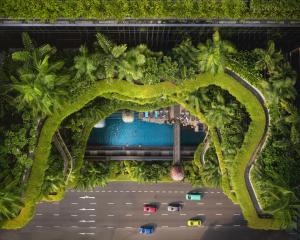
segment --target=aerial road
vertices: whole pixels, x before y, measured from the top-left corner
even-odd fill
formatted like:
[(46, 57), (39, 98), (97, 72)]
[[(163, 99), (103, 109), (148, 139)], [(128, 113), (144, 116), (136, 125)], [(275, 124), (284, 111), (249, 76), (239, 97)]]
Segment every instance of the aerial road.
[[(68, 190), (62, 202), (39, 203), (33, 220), (25, 227), (19, 230), (0, 230), (0, 240), (89, 240), (127, 240), (143, 239), (202, 240), (210, 239), (251, 240), (265, 240), (269, 239), (288, 240), (290, 236), (284, 232), (274, 231), (258, 231), (247, 228), (239, 206), (231, 202), (220, 189), (209, 189), (205, 188), (195, 189), (203, 195), (202, 201), (189, 201), (185, 199), (185, 194), (193, 190), (191, 184), (177, 183), (141, 184), (129, 182), (113, 182), (102, 188), (97, 188), (90, 191)], [(138, 233), (138, 227), (145, 224), (151, 224), (155, 226), (155, 232), (150, 236), (144, 236)], [(168, 204), (176, 202), (182, 205), (181, 211), (175, 212), (168, 212)], [(156, 213), (148, 213), (143, 211), (144, 204), (155, 204), (158, 208)], [(186, 222), (192, 218), (202, 220), (202, 226), (188, 227)]]

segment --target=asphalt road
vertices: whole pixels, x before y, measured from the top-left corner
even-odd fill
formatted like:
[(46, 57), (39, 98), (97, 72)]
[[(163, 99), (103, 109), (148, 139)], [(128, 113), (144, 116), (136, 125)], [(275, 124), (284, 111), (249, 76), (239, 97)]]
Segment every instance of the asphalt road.
[[(289, 239), (289, 235), (283, 232), (258, 231), (247, 228), (239, 206), (234, 204), (218, 189), (196, 189), (204, 195), (202, 202), (185, 201), (185, 194), (192, 189), (191, 185), (182, 183), (158, 184), (140, 184), (125, 182), (114, 182), (103, 188), (98, 188), (91, 191), (83, 192), (75, 190), (69, 190), (66, 194), (64, 200), (60, 202), (47, 203), (43, 202), (39, 204), (34, 218), (27, 226), (20, 230), (0, 231), (0, 240), (71, 240), (95, 239), (100, 240), (153, 239), (192, 240), (205, 239), (256, 240), (285, 240)], [(143, 224), (155, 224), (156, 232), (151, 236), (141, 236), (136, 229)], [(159, 207), (158, 211), (153, 214), (143, 213), (143, 207), (144, 203), (156, 203)], [(167, 205), (172, 202), (180, 202), (184, 205), (180, 212), (173, 213), (167, 211)], [(203, 226), (194, 228), (185, 226), (189, 218), (199, 218), (203, 220)]]

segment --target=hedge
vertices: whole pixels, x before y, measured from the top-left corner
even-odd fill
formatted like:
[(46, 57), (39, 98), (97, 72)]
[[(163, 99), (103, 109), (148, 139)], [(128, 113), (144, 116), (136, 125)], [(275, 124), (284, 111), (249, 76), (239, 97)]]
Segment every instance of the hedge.
[(0, 3), (0, 17), (5, 18), (12, 18), (17, 19), (21, 18), (30, 19), (40, 19), (44, 20), (49, 19), (65, 18), (74, 19), (80, 18), (91, 19), (113, 19), (136, 18), (190, 18), (194, 19), (199, 18), (212, 19), (212, 18), (235, 19), (244, 19), (248, 18), (259, 19), (272, 19), (276, 20), (289, 19), (300, 20), (300, 7), (299, 0), (253, 0), (247, 5), (244, 0), (154, 0), (89, 0), (85, 1), (71, 0), (67, 0), (63, 1), (59, 0), (2, 0)]
[(251, 122), (243, 144), (236, 157), (235, 164), (231, 166), (231, 175), (229, 176), (244, 215), (250, 227), (265, 229), (280, 229), (280, 220), (276, 219), (262, 219), (258, 217), (255, 210), (245, 184), (244, 177), (245, 168), (262, 136), (265, 125), (265, 117), (262, 106), (253, 94), (234, 79), (224, 74), (218, 74), (214, 76), (208, 73), (198, 75), (195, 79), (183, 81), (180, 85), (175, 85), (169, 82), (165, 82), (154, 85), (145, 86), (143, 85), (137, 85), (121, 80), (114, 80), (112, 84), (108, 84), (105, 80), (100, 81), (72, 101), (64, 103), (62, 110), (48, 117), (42, 129), (36, 150), (32, 170), (24, 196), (25, 206), (21, 211), (19, 216), (14, 219), (7, 222), (4, 227), (9, 229), (22, 227), (33, 217), (35, 205), (39, 198), (40, 191), (43, 181), (46, 168), (51, 145), (52, 138), (55, 132), (59, 127), (63, 119), (82, 108), (93, 99), (106, 93), (117, 93), (130, 99), (131, 97), (143, 99), (154, 98), (161, 99), (161, 97), (168, 98), (172, 100), (171, 96), (175, 97), (181, 93), (190, 93), (201, 87), (206, 87), (210, 85), (216, 85), (228, 91), (244, 105), (249, 113), (252, 121)]

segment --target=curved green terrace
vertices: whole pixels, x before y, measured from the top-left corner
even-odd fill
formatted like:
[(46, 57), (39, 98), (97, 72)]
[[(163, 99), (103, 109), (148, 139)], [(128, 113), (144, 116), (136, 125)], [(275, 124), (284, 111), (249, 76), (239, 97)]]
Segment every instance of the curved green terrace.
[[(198, 75), (195, 79), (183, 81), (179, 86), (169, 82), (165, 82), (150, 86), (138, 85), (120, 80), (114, 80), (112, 84), (104, 80), (96, 82), (92, 87), (71, 101), (67, 102), (62, 106), (61, 110), (48, 117), (42, 129), (36, 150), (30, 177), (24, 195), (25, 206), (21, 211), (18, 217), (5, 223), (4, 228), (10, 229), (23, 227), (33, 216), (36, 202), (40, 201), (40, 192), (43, 181), (45, 171), (48, 167), (47, 162), (50, 151), (52, 138), (55, 132), (66, 117), (82, 108), (96, 97), (111, 93), (115, 93), (133, 99), (140, 100), (158, 98), (169, 99), (180, 104), (186, 104), (183, 96), (196, 90), (201, 87), (206, 87), (210, 85), (216, 85), (228, 91), (239, 101), (244, 104), (252, 120), (242, 146), (237, 155), (233, 166), (226, 166), (226, 162), (223, 158), (219, 159), (221, 168), (223, 164), (229, 171), (228, 178), (233, 188), (236, 198), (242, 209), (244, 216), (248, 221), (249, 226), (254, 228), (273, 229), (280, 229), (280, 219), (261, 219), (257, 214), (248, 192), (245, 181), (244, 176), (241, 172), (245, 172), (247, 165), (251, 158), (252, 154), (256, 149), (264, 133), (265, 124), (266, 120), (263, 108), (255, 95), (233, 78), (225, 74), (218, 74), (214, 76), (208, 73)], [(187, 108), (197, 116), (203, 118), (201, 112)], [(211, 130), (213, 128), (213, 124), (206, 122)]]

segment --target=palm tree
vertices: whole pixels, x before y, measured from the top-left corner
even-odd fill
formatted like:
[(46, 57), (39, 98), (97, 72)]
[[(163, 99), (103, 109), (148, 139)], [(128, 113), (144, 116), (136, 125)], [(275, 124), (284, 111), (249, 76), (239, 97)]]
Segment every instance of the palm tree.
[(11, 90), (18, 92), (15, 103), (19, 106), (20, 110), (29, 106), (32, 111), (34, 116), (50, 114), (60, 108), (62, 101), (66, 96), (66, 85), (68, 82), (68, 77), (59, 73), (65, 63), (63, 61), (49, 62), (50, 58), (57, 51), (48, 44), (37, 48), (35, 48), (28, 34), (23, 32), (22, 38), (25, 49), (23, 51), (19, 51), (12, 54), (12, 59), (22, 64), (17, 70), (17, 74), (11, 77), (12, 79)]
[(224, 72), (225, 66), (228, 56), (228, 54), (237, 52), (235, 48), (229, 41), (221, 40), (220, 35), (218, 31), (216, 31), (213, 35), (213, 40), (209, 39), (207, 40), (205, 45), (201, 43), (196, 47), (199, 49), (198, 60), (201, 71), (205, 72), (209, 72), (213, 74)]
[(271, 84), (271, 91), (276, 94), (279, 98), (281, 98), (289, 100), (294, 100), (296, 97), (297, 92), (296, 91), (294, 87), (294, 86), (296, 82), (296, 73), (288, 63), (285, 63), (281, 66), (277, 66), (277, 68), (273, 73), (269, 80)]
[(0, 194), (0, 222), (9, 219), (11, 219), (17, 216), (18, 215), (20, 210), (24, 205), (19, 196), (15, 195), (10, 192), (5, 192), (1, 191)]
[(105, 67), (106, 78), (111, 79), (118, 76), (118, 79), (123, 79), (132, 82), (132, 81), (141, 79), (143, 76), (143, 71), (142, 67), (146, 61), (145, 55), (142, 53), (145, 49), (145, 45), (141, 45), (133, 49), (126, 52), (127, 48), (127, 45), (115, 45), (111, 42), (103, 35), (101, 33), (97, 33), (96, 38), (97, 36), (97, 45), (100, 49), (101, 54), (102, 53), (103, 60), (104, 69)]
[(254, 52), (258, 55), (260, 60), (256, 62), (255, 67), (256, 70), (259, 70), (264, 72), (264, 77), (266, 77), (267, 73), (270, 75), (271, 75), (275, 72), (276, 68), (277, 65), (283, 60), (283, 56), (281, 52), (280, 51), (276, 51), (275, 47), (275, 43), (273, 41), (269, 41), (267, 45), (267, 49), (255, 49)]

